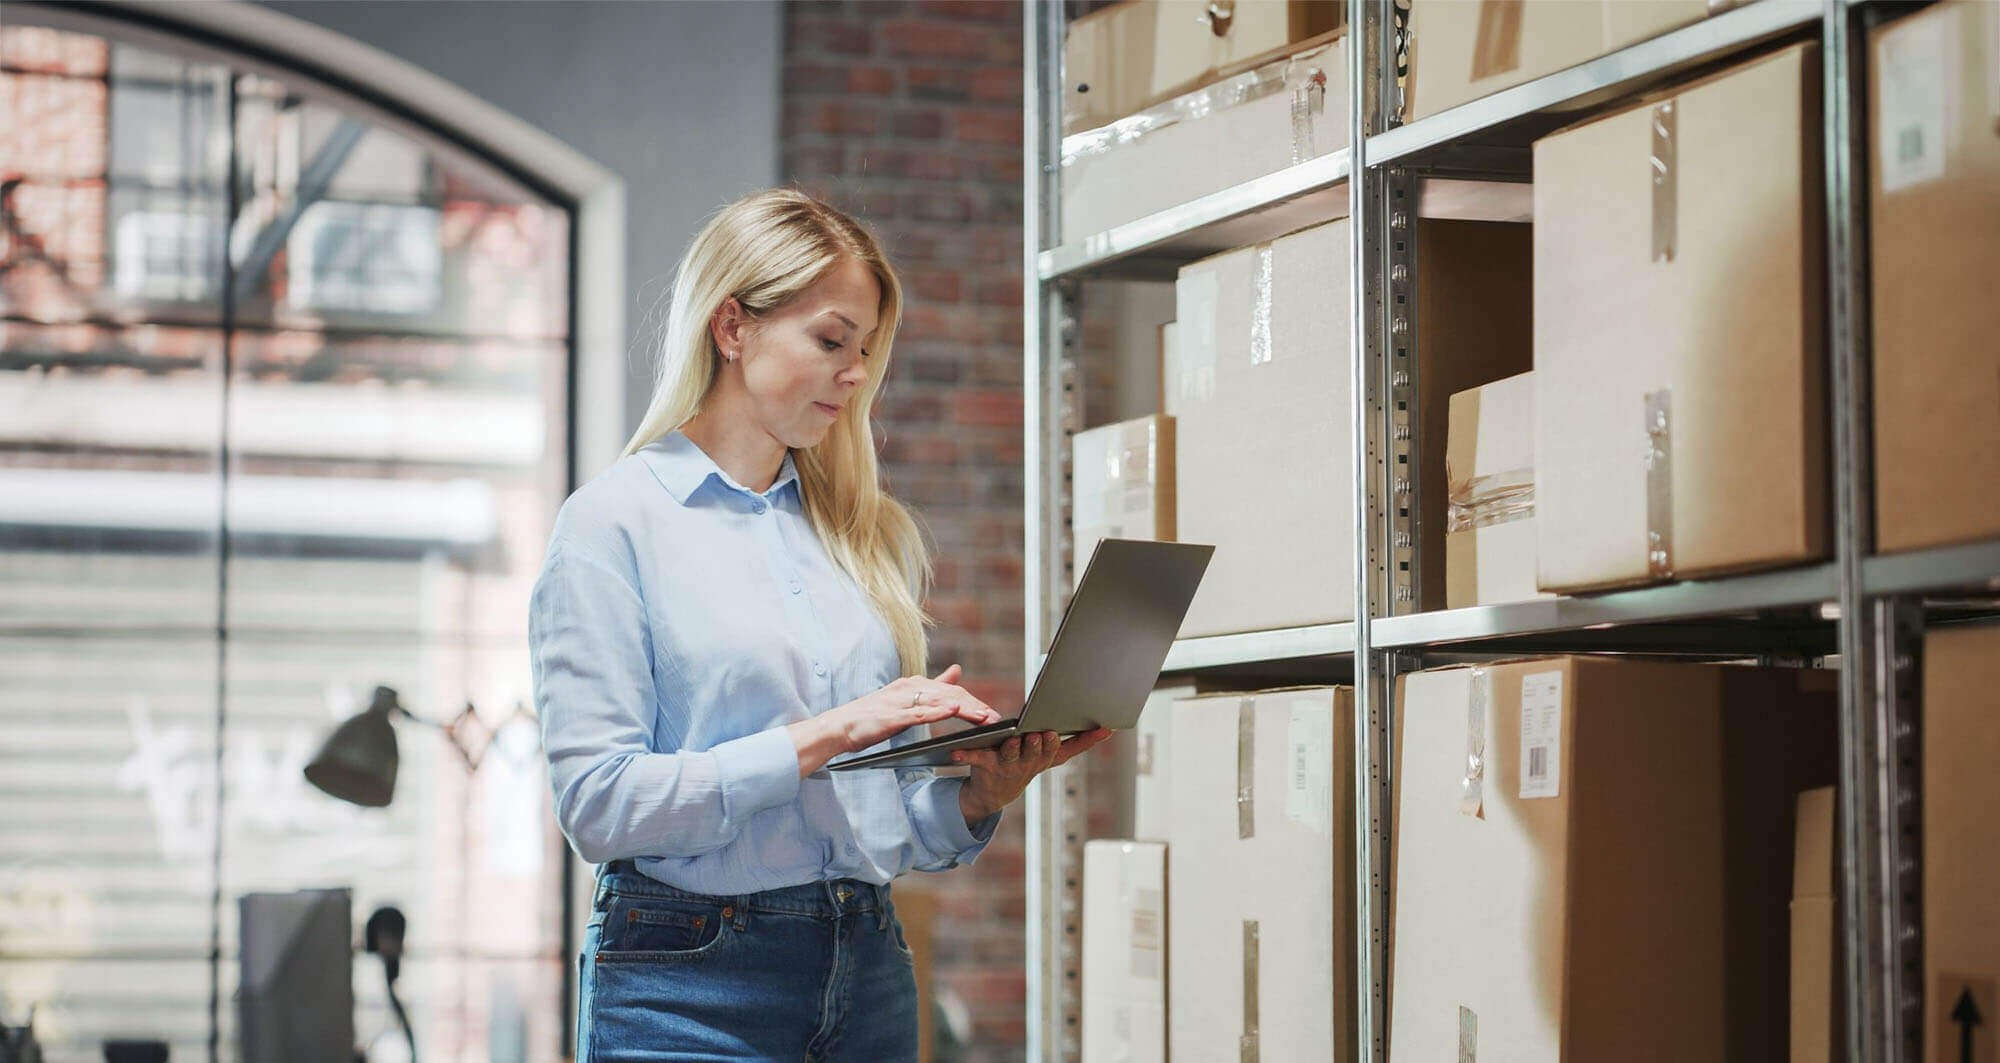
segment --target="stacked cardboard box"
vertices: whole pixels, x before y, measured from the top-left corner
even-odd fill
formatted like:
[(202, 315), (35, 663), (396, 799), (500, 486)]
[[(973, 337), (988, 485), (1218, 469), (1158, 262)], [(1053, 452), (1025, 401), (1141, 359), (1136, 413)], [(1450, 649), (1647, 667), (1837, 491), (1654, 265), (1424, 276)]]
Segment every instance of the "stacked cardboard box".
[(1951, 0), (1871, 31), (1870, 155), (1875, 489), (1877, 548), (1892, 551), (2000, 538), (2000, 352), (2000, 301), (1992, 298), (1992, 278), (2000, 274), (2000, 89), (2000, 6)]
[(1995, 867), (2000, 841), (2000, 716), (1993, 693), (2000, 688), (2000, 625), (1939, 629), (1926, 634), (1922, 661), (1923, 921), (1926, 1060), (2000, 1061), (2000, 905), (1996, 905)]
[(1166, 847), (1160, 843), (1100, 840), (1086, 843), (1084, 852), (1082, 986), (1081, 1022), (1084, 1063), (1163, 1063), (1166, 1059), (1167, 954), (1166, 927)]
[(1447, 606), (1453, 608), (1537, 598), (1534, 509), (1533, 373), (1527, 373), (1451, 396), (1446, 469), (1449, 509), (1445, 542)]
[(1566, 68), (1701, 20), (1710, 12), (1711, 0), (1413, 0), (1410, 6), (1409, 89), (1406, 107), (1413, 120)]
[(1792, 838), (1795, 794), (1831, 782), (1836, 768), (1834, 677), (1827, 672), (1558, 658), (1416, 673), (1400, 681), (1390, 1053), (1391, 1059), (1503, 1059), (1530, 1063), (1779, 1059), (1785, 1055), (1791, 851), (1772, 838)]
[(1215, 545), (1217, 550), (1181, 631), (1187, 637), (1352, 619), (1353, 609), (1353, 499), (1349, 397), (1352, 391), (1351, 335), (1348, 326), (1348, 222), (1341, 220), (1194, 263), (1181, 270), (1177, 281), (1176, 532), (1182, 541)]
[(1566, 592), (1710, 575), (1821, 558), (1827, 550), (1824, 307), (1818, 48), (1803, 43), (1538, 141), (1534, 147), (1534, 322), (1536, 519), (1540, 589)]
[(1075, 578), (1080, 581), (1093, 550), (1102, 538), (1172, 541), (1174, 537), (1174, 419), (1156, 414), (1078, 433), (1072, 440), (1072, 534)]
[(1106, 125), (1063, 138), (1061, 168), (1061, 228), (1063, 243), (1074, 243), (1111, 228), (1343, 149), (1349, 141), (1345, 50), (1337, 40), (1313, 46)]
[(1353, 1052), (1352, 757), (1352, 690), (1320, 687), (1178, 701), (1174, 711), (1172, 814), (1168, 898), (1170, 1056), (1178, 1060), (1349, 1060)]
[(1841, 991), (1837, 934), (1839, 925), (1835, 889), (1835, 787), (1822, 787), (1800, 794), (1797, 804), (1795, 854), (1791, 909), (1790, 1028), (1790, 1063), (1831, 1063), (1845, 1056), (1835, 1048), (1843, 1042), (1839, 1029)]
[(1345, 9), (1341, 0), (1252, 0), (1214, 5), (1192, 5), (1183, 0), (1127, 0), (1075, 18), (1067, 26), (1063, 60), (1065, 86), (1063, 124), (1065, 135), (1098, 127), (1207, 85), (1283, 53), (1288, 47), (1337, 30)]

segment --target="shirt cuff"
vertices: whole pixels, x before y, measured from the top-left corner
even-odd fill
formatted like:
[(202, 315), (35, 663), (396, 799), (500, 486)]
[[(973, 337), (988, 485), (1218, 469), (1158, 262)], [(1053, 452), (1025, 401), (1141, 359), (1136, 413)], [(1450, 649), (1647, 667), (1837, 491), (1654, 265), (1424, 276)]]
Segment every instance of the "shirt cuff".
[(726, 819), (739, 824), (758, 811), (792, 802), (797, 798), (800, 788), (798, 750), (787, 728), (781, 726), (720, 744), (710, 751), (715, 759), (719, 787)]
[(917, 789), (909, 802), (911, 815), (921, 840), (936, 854), (962, 864), (971, 864), (994, 835), (1002, 813), (996, 811), (969, 829), (959, 805), (959, 797), (965, 780), (961, 778), (934, 778)]

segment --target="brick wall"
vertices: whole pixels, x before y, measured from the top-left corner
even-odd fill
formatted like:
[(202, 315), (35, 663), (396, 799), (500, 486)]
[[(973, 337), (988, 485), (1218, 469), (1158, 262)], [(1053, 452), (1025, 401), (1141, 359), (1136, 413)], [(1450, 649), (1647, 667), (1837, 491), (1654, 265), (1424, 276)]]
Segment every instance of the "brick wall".
[[(1011, 0), (794, 0), (786, 5), (781, 142), (784, 177), (853, 212), (882, 239), (906, 286), (905, 315), (878, 419), (886, 434), (883, 455), (891, 490), (919, 513), (935, 543), (938, 579), (928, 607), (937, 620), (931, 659), (937, 664), (962, 663), (971, 690), (1003, 710), (1017, 706), (1022, 695), (1021, 108), (1022, 8)], [(922, 880), (940, 895), (939, 977), (968, 1004), (974, 1023), (975, 1047), (967, 1058), (981, 1062), (1021, 1058), (1025, 1026), (1021, 808), (1016, 805), (977, 866)]]

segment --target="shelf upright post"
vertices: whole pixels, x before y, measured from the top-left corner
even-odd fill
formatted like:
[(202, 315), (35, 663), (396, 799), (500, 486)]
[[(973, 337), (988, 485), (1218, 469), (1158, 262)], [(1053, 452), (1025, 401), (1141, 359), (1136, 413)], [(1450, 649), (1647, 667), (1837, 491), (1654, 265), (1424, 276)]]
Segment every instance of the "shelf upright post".
[(1922, 625), (1920, 600), (1914, 597), (1869, 599), (1862, 581), (1863, 562), (1873, 551), (1873, 476), (1871, 432), (1867, 137), (1863, 100), (1866, 38), (1853, 30), (1869, 13), (1843, 0), (1825, 0), (1822, 42), (1828, 274), (1828, 337), (1834, 446), (1834, 490), (1839, 602), (1842, 883), (1849, 1058), (1866, 1063), (1914, 1063), (1922, 1053), (1923, 1026), (1918, 708), (1918, 656)]
[[(1080, 379), (1075, 362), (1079, 286), (1071, 278), (1042, 281), (1038, 267), (1038, 253), (1060, 242), (1061, 59), (1066, 7), (1056, 0), (1024, 0), (1023, 290), (1024, 553), (1025, 593), (1023, 623), (1024, 679), (1031, 683), (1071, 583), (1068, 506), (1070, 436), (1081, 427)], [(1081, 762), (1041, 774), (1026, 793), (1026, 862), (1027, 1058), (1036, 1063), (1065, 1063), (1080, 1056), (1081, 853), (1084, 819), (1084, 776)]]
[(1415, 541), (1397, 516), (1413, 513), (1410, 479), (1400, 479), (1391, 456), (1399, 442), (1393, 419), (1415, 407), (1397, 396), (1415, 381), (1409, 366), (1398, 363), (1393, 352), (1398, 321), (1409, 329), (1408, 274), (1394, 275), (1391, 265), (1398, 242), (1407, 250), (1414, 205), (1399, 218), (1391, 198), (1407, 186), (1401, 177), (1370, 166), (1365, 149), (1369, 134), (1386, 129), (1397, 110), (1396, 21), (1393, 0), (1349, 0), (1351, 335), (1353, 358), (1352, 452), (1354, 465), (1355, 623), (1355, 881), (1352, 885), (1357, 931), (1355, 972), (1356, 1060), (1380, 1063), (1386, 1058), (1390, 729), (1393, 683), (1388, 656), (1373, 650), (1370, 619), (1395, 612), (1398, 597), (1409, 594), (1408, 568), (1398, 563), (1398, 554)]

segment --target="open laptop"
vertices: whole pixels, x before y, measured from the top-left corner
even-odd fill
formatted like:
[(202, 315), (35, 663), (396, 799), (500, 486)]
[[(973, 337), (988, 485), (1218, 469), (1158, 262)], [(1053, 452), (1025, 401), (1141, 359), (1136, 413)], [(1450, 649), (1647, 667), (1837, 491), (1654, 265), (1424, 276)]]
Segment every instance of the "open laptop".
[(1097, 545), (1059, 626), (1047, 656), (1018, 717), (832, 763), (829, 770), (952, 765), (950, 755), (954, 750), (991, 748), (1016, 735), (1052, 731), (1068, 737), (1102, 727), (1125, 731), (1135, 726), (1215, 549), (1209, 545), (1106, 539)]

